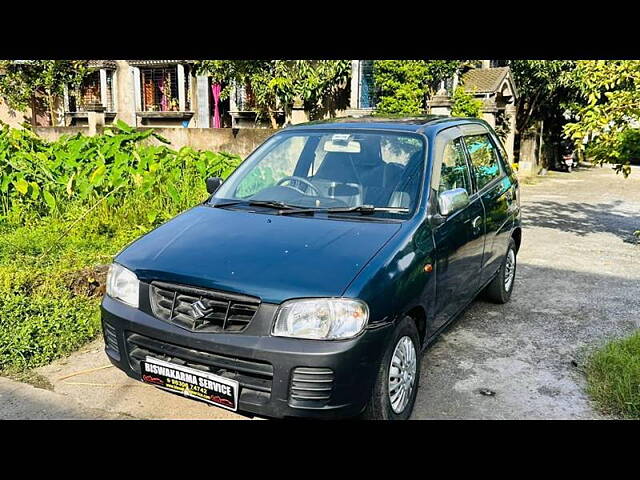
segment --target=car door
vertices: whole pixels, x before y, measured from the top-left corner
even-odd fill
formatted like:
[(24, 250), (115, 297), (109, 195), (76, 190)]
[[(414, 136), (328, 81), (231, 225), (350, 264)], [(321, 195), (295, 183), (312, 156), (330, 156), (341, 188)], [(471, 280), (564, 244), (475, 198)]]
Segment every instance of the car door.
[(513, 184), (506, 172), (496, 140), (484, 126), (479, 124), (462, 126), (465, 144), (471, 164), (471, 168), (474, 184), (485, 210), (485, 229), (484, 256), (481, 277), (481, 284), (488, 282), (499, 268), (503, 260), (507, 250), (512, 224), (509, 205), (513, 200)]
[(436, 294), (434, 322), (434, 328), (439, 328), (469, 302), (479, 286), (484, 244), (484, 211), (481, 199), (475, 195), (470, 168), (461, 132), (459, 128), (451, 128), (440, 133), (436, 140), (432, 186), (439, 196), (443, 192), (457, 188), (465, 188), (469, 196), (469, 205), (443, 218), (438, 212), (434, 212), (437, 219), (433, 232), (436, 251)]

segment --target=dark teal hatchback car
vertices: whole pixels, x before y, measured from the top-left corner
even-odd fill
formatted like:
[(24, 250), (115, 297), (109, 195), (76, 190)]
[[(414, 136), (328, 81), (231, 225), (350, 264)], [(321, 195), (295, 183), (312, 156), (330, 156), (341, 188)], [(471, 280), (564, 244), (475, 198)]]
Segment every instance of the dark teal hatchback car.
[(492, 301), (506, 303), (512, 294), (521, 232), (518, 181), (492, 128), (482, 120), (441, 117), (390, 119), (371, 117), (290, 126), (276, 133), (255, 150), (227, 180), (207, 179), (210, 198), (135, 241), (117, 256), (110, 269), (101, 312), (109, 360), (132, 377), (170, 391), (230, 410), (270, 417), (340, 417), (361, 415), (378, 419), (408, 419), (413, 409), (420, 376), (420, 353), (481, 291)]

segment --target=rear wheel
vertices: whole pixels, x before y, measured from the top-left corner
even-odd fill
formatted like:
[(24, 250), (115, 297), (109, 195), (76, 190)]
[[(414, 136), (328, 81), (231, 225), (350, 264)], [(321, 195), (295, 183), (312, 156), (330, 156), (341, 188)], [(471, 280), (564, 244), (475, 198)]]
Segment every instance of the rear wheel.
[(414, 321), (406, 315), (398, 324), (383, 358), (369, 403), (364, 413), (363, 417), (367, 419), (382, 420), (403, 420), (408, 419), (412, 412), (415, 402), (418, 386), (420, 371), (420, 361), (419, 357), (420, 347), (419, 335)]
[(486, 288), (485, 293), (485, 297), (489, 300), (496, 303), (507, 303), (510, 299), (514, 285), (516, 270), (516, 248), (515, 241), (511, 238), (508, 249), (502, 264), (495, 277), (492, 281)]

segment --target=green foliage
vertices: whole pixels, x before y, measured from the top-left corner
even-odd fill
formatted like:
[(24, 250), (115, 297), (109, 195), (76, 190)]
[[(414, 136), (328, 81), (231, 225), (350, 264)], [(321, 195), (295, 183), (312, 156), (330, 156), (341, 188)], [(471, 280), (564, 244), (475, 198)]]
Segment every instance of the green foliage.
[(331, 109), (329, 104), (335, 101), (335, 97), (347, 86), (351, 70), (351, 60), (204, 60), (199, 62), (197, 69), (199, 73), (211, 76), (213, 80), (226, 85), (222, 92), (222, 97), (227, 98), (230, 94), (234, 84), (248, 85), (255, 108), (263, 114), (269, 115), (273, 119), (273, 112), (282, 109), (286, 112), (290, 111), (296, 99), (300, 99), (312, 117), (324, 107)]
[(594, 159), (599, 163), (612, 163), (618, 173), (622, 172), (626, 177), (631, 173), (630, 164), (640, 162), (640, 130), (633, 128), (624, 128), (605, 138), (597, 139), (586, 146), (586, 153), (587, 157)]
[(591, 396), (605, 412), (632, 419), (640, 419), (640, 331), (627, 338), (610, 342), (589, 357), (586, 370), (588, 385), (588, 392)]
[(517, 108), (517, 131), (523, 133), (532, 126), (535, 121), (544, 120), (547, 124), (545, 128), (551, 128), (550, 123), (563, 119), (563, 114), (577, 98), (577, 90), (571, 78), (576, 62), (571, 60), (511, 60), (509, 65), (518, 91)]
[(18, 110), (22, 110), (31, 105), (37, 96), (43, 96), (46, 100), (53, 125), (56, 125), (55, 104), (56, 98), (63, 94), (66, 85), (76, 89), (89, 72), (87, 60), (27, 60), (17, 61), (5, 60), (0, 62), (0, 85), (0, 94), (11, 108)]
[(576, 67), (571, 76), (571, 80), (579, 90), (582, 103), (576, 103), (572, 108), (575, 120), (564, 127), (565, 135), (574, 141), (579, 148), (584, 148), (583, 141), (588, 140), (593, 162), (600, 164), (609, 163), (613, 165), (617, 173), (622, 172), (625, 177), (629, 175), (631, 171), (629, 164), (628, 152), (624, 152), (625, 135), (636, 135), (632, 133), (625, 133), (633, 129), (632, 125), (640, 120), (640, 61), (636, 60), (576, 61)]
[(422, 113), (426, 106), (426, 99), (433, 94), (439, 82), (453, 75), (464, 62), (453, 60), (375, 60), (374, 65), (374, 80), (378, 102), (376, 106), (376, 112), (382, 114), (390, 114), (413, 115)]
[[(65, 202), (77, 200), (91, 202), (113, 192), (107, 200), (109, 205), (114, 205), (130, 192), (134, 190), (150, 198), (159, 196), (171, 198), (174, 203), (181, 204), (182, 198), (177, 191), (177, 184), (181, 181), (185, 167), (196, 170), (201, 176), (227, 176), (235, 167), (240, 160), (228, 154), (194, 150), (186, 146), (177, 151), (168, 147), (165, 140), (150, 130), (138, 131), (119, 121), (102, 135), (90, 137), (79, 134), (62, 138), (56, 142), (47, 142), (27, 130), (10, 129), (6, 124), (0, 128), (0, 214), (7, 215), (16, 212), (43, 215), (63, 212)], [(156, 145), (144, 141), (153, 137), (164, 143)]]
[(452, 104), (451, 115), (455, 117), (471, 117), (480, 118), (482, 114), (483, 101), (475, 98), (471, 92), (467, 92), (461, 87), (456, 87), (452, 96)]
[[(71, 287), (74, 281), (81, 280), (97, 266), (110, 263), (114, 255), (136, 238), (187, 208), (202, 202), (207, 196), (204, 177), (214, 175), (227, 177), (239, 162), (239, 158), (230, 154), (201, 151), (185, 148), (175, 151), (164, 144), (152, 145), (150, 130), (136, 132), (125, 124), (119, 124), (104, 135), (93, 137), (76, 136), (63, 138), (56, 142), (46, 142), (30, 132), (3, 128), (0, 134), (0, 173), (6, 188), (2, 193), (2, 212), (0, 216), (0, 370), (15, 370), (39, 366), (72, 351), (100, 333), (99, 295), (90, 297)], [(44, 197), (43, 191), (49, 192), (53, 199), (53, 204)]]

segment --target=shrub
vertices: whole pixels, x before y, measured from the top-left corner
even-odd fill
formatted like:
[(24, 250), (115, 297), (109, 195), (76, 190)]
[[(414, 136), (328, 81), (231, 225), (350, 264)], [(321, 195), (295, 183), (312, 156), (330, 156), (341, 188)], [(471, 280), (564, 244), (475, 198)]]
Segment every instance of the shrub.
[[(90, 202), (113, 192), (108, 200), (109, 205), (117, 204), (124, 196), (133, 191), (151, 197), (168, 196), (176, 203), (183, 201), (176, 186), (183, 178), (185, 170), (196, 172), (202, 177), (207, 175), (226, 176), (240, 163), (238, 157), (222, 152), (197, 151), (185, 146), (178, 151), (168, 147), (165, 139), (150, 130), (138, 131), (119, 121), (102, 135), (90, 137), (81, 135), (65, 136), (55, 142), (47, 142), (28, 130), (11, 129), (3, 124), (0, 130), (0, 212), (5, 215), (18, 211), (24, 214), (28, 212), (44, 215), (63, 212), (66, 203), (75, 200)], [(152, 138), (161, 141), (162, 145), (154, 145), (146, 141)]]
[(465, 91), (462, 87), (456, 87), (452, 96), (452, 106), (451, 115), (455, 117), (471, 117), (480, 118), (482, 114), (483, 101), (475, 98), (473, 94)]
[(376, 106), (376, 113), (387, 114), (412, 115), (423, 113), (426, 106), (426, 100), (435, 90), (438, 83), (452, 75), (463, 62), (455, 60), (375, 60), (374, 65), (374, 80), (378, 102)]
[[(14, 130), (2, 125), (0, 135), (0, 370), (13, 371), (40, 366), (74, 350), (100, 333), (99, 296), (88, 295), (85, 289), (79, 287), (81, 276), (111, 262), (114, 255), (129, 243), (167, 219), (207, 198), (204, 177), (209, 176), (227, 177), (240, 161), (238, 157), (222, 152), (197, 151), (186, 147), (176, 151), (168, 147), (164, 140), (149, 130), (138, 132), (120, 122), (103, 135), (92, 137), (77, 135), (49, 143), (29, 131)], [(160, 146), (149, 142), (153, 137), (160, 141)]]

